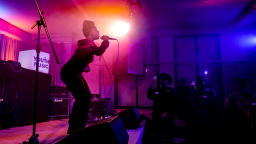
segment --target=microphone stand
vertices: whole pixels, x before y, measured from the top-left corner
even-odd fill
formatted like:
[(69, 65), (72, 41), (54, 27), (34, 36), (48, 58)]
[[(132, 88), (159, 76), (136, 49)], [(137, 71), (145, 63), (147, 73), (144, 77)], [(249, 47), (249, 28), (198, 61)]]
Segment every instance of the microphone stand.
[[(109, 74), (109, 75), (112, 80), (112, 77), (110, 73), (107, 65), (103, 56), (104, 55), (100, 56), (99, 57), (99, 67), (100, 65), (99, 70), (99, 109), (98, 114), (99, 112), (99, 116), (98, 120), (100, 120), (101, 114), (101, 57), (103, 59)], [(103, 118), (104, 119), (105, 119), (104, 115)]]
[(60, 63), (57, 56), (54, 48), (50, 37), (48, 32), (46, 23), (44, 17), (42, 16), (43, 12), (44, 11), (40, 11), (37, 1), (35, 0), (35, 2), (37, 6), (39, 12), (40, 18), (39, 22), (38, 19), (31, 28), (32, 30), (37, 24), (38, 28), (38, 42), (36, 48), (37, 57), (36, 62), (36, 71), (35, 86), (35, 90), (34, 105), (34, 109), (33, 126), (33, 135), (30, 137), (29, 142), (24, 141), (23, 144), (39, 144), (39, 140), (38, 139), (39, 135), (34, 133), (37, 131), (36, 130), (36, 116), (37, 104), (37, 100), (38, 82), (38, 78), (39, 56), (41, 46), (40, 43), (40, 36), (41, 24), (44, 27), (50, 43), (52, 48), (53, 54), (54, 52), (55, 59), (57, 63), (57, 64), (61, 64)]

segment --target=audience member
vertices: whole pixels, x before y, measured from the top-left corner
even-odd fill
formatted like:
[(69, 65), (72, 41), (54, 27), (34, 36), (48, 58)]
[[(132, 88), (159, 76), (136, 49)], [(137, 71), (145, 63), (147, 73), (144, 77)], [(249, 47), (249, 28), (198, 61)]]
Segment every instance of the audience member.
[(224, 136), (226, 140), (225, 142), (228, 143), (241, 143), (245, 144), (249, 143), (249, 136), (250, 126), (247, 116), (246, 118), (246, 113), (248, 109), (249, 103), (252, 95), (244, 91), (244, 88), (248, 85), (248, 81), (243, 78), (236, 76), (232, 79), (232, 83), (233, 91), (228, 92), (225, 97), (224, 106), (226, 110), (226, 114), (224, 122), (225, 131), (225, 135)]
[(189, 101), (193, 110), (194, 114), (193, 119), (193, 143), (200, 144), (207, 144), (211, 143), (214, 137), (213, 134), (212, 128), (214, 123), (213, 121), (214, 109), (217, 103), (216, 100), (216, 96), (215, 92), (211, 87), (208, 81), (205, 76), (201, 76), (203, 77), (198, 78), (196, 82), (196, 88), (193, 86), (191, 86), (190, 91)]
[[(250, 137), (251, 135), (250, 139), (251, 137), (250, 141), (251, 139), (251, 144), (255, 144), (256, 142), (255, 136), (256, 134), (256, 94), (255, 92), (249, 104), (249, 109), (247, 114), (248, 118), (249, 116), (251, 120), (251, 133)], [(255, 82), (255, 87), (256, 85), (256, 80)]]
[(183, 120), (187, 121), (188, 113), (188, 101), (189, 87), (187, 85), (187, 80), (185, 78), (181, 78), (179, 81), (179, 85), (177, 89), (176, 88), (177, 96), (177, 108), (176, 112), (177, 116), (177, 119), (182, 120)]
[(158, 86), (156, 87), (155, 85), (156, 81), (154, 80), (148, 90), (147, 97), (152, 100), (153, 100), (153, 111), (152, 115), (153, 133), (155, 141), (155, 143), (160, 143), (162, 142), (162, 138), (163, 132), (167, 143), (173, 143), (173, 137), (174, 117), (174, 107), (176, 100), (176, 93), (174, 89), (167, 86), (172, 83), (172, 79), (170, 75), (165, 73), (162, 73), (158, 78), (157, 82), (159, 82)]

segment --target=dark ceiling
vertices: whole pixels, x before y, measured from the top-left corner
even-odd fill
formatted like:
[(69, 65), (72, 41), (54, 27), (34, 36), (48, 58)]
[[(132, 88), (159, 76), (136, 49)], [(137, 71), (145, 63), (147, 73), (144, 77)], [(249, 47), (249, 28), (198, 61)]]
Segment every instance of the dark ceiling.
[[(142, 3), (142, 8), (133, 4), (134, 16), (139, 23), (141, 29), (147, 30), (156, 29), (202, 29), (225, 28), (246, 6), (252, 0), (144, 0)], [(108, 29), (114, 21), (125, 19), (128, 14), (128, 10), (126, 6), (126, 2), (123, 0), (38, 0), (39, 7), (44, 12), (44, 16), (46, 20), (50, 34), (55, 35), (70, 35), (74, 33), (81, 33), (82, 20), (89, 19), (95, 21), (96, 24), (99, 30), (106, 34), (110, 33)], [(37, 29), (30, 30), (35, 21), (39, 19), (39, 16), (35, 1), (31, 0), (5, 0), (0, 2), (0, 18), (1, 18), (11, 23), (32, 34), (37, 34)], [(246, 28), (254, 28), (256, 25), (256, 13), (254, 10), (255, 6), (251, 8), (251, 12), (247, 15), (243, 14), (241, 19), (236, 21), (235, 28), (245, 29)]]

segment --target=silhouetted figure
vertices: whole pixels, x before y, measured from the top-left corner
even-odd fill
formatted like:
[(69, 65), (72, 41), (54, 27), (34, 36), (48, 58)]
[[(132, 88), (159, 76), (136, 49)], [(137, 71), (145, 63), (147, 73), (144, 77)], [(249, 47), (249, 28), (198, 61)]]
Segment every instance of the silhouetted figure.
[(226, 139), (225, 143), (241, 143), (245, 144), (249, 143), (249, 138), (250, 124), (248, 118), (246, 117), (246, 113), (248, 109), (249, 103), (252, 95), (244, 91), (244, 88), (248, 85), (248, 81), (243, 78), (236, 76), (232, 79), (232, 83), (233, 91), (228, 92), (226, 95), (224, 103), (224, 107), (226, 110), (226, 114), (224, 122), (225, 132), (224, 136)]
[(73, 106), (72, 112), (69, 121), (69, 128), (67, 133), (70, 134), (74, 133), (81, 129), (85, 127), (87, 123), (88, 113), (90, 105), (91, 99), (91, 93), (87, 84), (82, 75), (82, 73), (89, 63), (93, 62), (94, 55), (101, 56), (109, 46), (108, 36), (102, 36), (103, 41), (100, 47), (96, 46), (93, 40), (99, 39), (99, 33), (93, 21), (84, 20), (83, 25), (83, 33), (86, 38), (78, 41), (77, 48), (75, 52), (68, 62), (64, 65), (61, 71), (61, 78), (75, 99)]
[(154, 87), (154, 85), (155, 81), (152, 82), (152, 86), (148, 89), (147, 97), (152, 100), (153, 100), (153, 111), (152, 115), (153, 133), (155, 141), (155, 143), (161, 143), (162, 141), (163, 132), (167, 143), (173, 143), (173, 138), (174, 118), (175, 114), (174, 113), (174, 107), (176, 100), (176, 93), (174, 89), (167, 86), (172, 83), (172, 79), (170, 75), (165, 73), (162, 73), (159, 77), (158, 75), (158, 79), (157, 81), (159, 82), (158, 86), (160, 87)]
[(216, 104), (216, 96), (215, 92), (211, 87), (205, 76), (201, 76), (203, 77), (198, 78), (196, 82), (196, 88), (192, 86), (191, 85), (189, 100), (194, 113), (193, 120), (193, 143), (200, 144), (208, 144), (213, 142), (214, 135), (213, 130), (214, 120), (213, 122), (214, 111)]
[(256, 133), (256, 93), (255, 93), (252, 98), (249, 104), (249, 112), (248, 116), (250, 117), (251, 121), (251, 125), (250, 129), (251, 127), (251, 131), (250, 138), (251, 144), (256, 144), (256, 137), (255, 139)]
[[(255, 135), (256, 137), (256, 92), (255, 92), (251, 99), (250, 103), (249, 104), (249, 108), (247, 114), (248, 118), (249, 117), (251, 121), (250, 132), (251, 130), (250, 138), (250, 142), (251, 144), (255, 144), (256, 142)], [(254, 88), (256, 88), (256, 81), (254, 81)]]
[(177, 119), (182, 120), (183, 120), (187, 121), (188, 115), (188, 107), (189, 107), (188, 103), (189, 87), (187, 85), (187, 80), (185, 78), (181, 78), (179, 81), (179, 85), (177, 89), (176, 88), (177, 96), (177, 107), (176, 109)]

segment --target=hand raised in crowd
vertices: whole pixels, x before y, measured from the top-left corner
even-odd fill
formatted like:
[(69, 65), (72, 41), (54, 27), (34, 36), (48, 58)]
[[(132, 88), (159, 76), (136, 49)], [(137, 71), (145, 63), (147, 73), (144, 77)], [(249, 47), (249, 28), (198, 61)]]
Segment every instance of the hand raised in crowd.
[(151, 85), (152, 89), (155, 89), (156, 87), (156, 80), (152, 80)]

